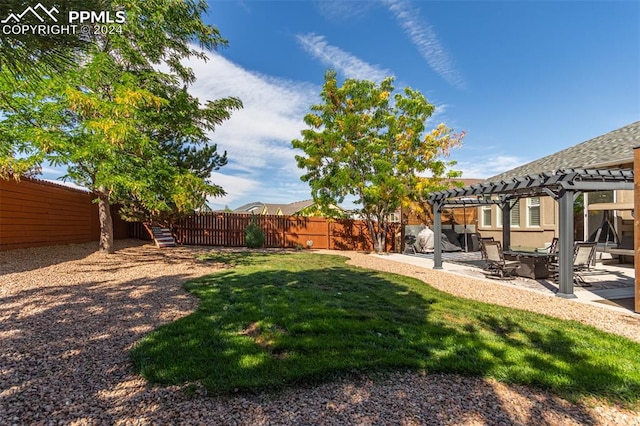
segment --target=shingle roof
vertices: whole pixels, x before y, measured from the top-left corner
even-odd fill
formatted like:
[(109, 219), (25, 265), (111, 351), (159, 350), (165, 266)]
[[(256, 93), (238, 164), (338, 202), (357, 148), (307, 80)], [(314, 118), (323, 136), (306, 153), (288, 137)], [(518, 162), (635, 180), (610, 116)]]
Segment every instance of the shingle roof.
[(273, 215), (278, 214), (278, 209), (286, 216), (295, 214), (307, 207), (313, 205), (313, 200), (302, 200), (304, 201), (299, 201), (288, 204), (280, 204), (256, 202), (249, 203), (235, 209), (234, 212), (243, 213), (251, 212), (251, 208), (258, 207), (260, 208), (254, 213), (261, 214), (264, 206), (266, 209), (266, 214)]
[(282, 211), (283, 215), (291, 215), (295, 214), (308, 207), (314, 204), (313, 199), (307, 199), (309, 200), (304, 200), (291, 203), (290, 204), (282, 205), (280, 207)]
[(259, 207), (261, 208), (258, 212), (259, 214), (262, 213), (262, 208), (265, 204), (261, 202), (252, 202), (246, 204), (239, 207), (232, 211), (239, 213), (250, 213), (254, 208)]
[(555, 170), (577, 168), (588, 168), (606, 164), (623, 164), (631, 161), (633, 157), (633, 148), (640, 145), (640, 120), (621, 128), (570, 147), (487, 179), (487, 181), (496, 182), (529, 175), (551, 172)]

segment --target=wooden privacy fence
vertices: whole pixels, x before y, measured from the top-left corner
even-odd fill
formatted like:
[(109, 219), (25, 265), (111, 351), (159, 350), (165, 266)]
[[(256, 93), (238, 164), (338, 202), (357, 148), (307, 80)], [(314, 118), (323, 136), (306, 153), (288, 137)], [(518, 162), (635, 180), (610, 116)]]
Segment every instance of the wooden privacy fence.
[[(276, 248), (293, 248), (298, 246), (307, 247), (309, 241), (313, 249), (360, 250), (374, 250), (365, 221), (358, 220), (336, 220), (319, 217), (311, 217), (264, 215), (252, 215), (228, 213), (211, 213), (190, 216), (178, 221), (173, 228), (178, 244), (194, 245), (237, 247), (245, 246), (245, 229), (253, 220), (265, 232), (265, 247)], [(396, 247), (396, 232), (399, 228), (399, 224), (392, 224), (387, 237), (387, 251), (394, 251)]]
[[(23, 177), (20, 181), (0, 179), (0, 251), (32, 247), (95, 241), (99, 239), (100, 228), (98, 217), (97, 204), (93, 203), (94, 196), (88, 192), (36, 179)], [(129, 224), (121, 220), (117, 214), (117, 207), (113, 206), (112, 213), (114, 220), (114, 238), (127, 238), (129, 234)]]

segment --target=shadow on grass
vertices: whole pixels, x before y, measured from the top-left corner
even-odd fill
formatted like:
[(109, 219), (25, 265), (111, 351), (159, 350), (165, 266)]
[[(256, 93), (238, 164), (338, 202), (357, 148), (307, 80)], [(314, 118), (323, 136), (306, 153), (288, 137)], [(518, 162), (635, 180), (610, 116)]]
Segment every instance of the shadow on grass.
[(231, 267), (242, 266), (246, 266), (263, 262), (265, 257), (272, 256), (272, 253), (255, 251), (214, 251), (201, 254), (195, 257), (201, 261), (215, 263), (221, 263)]
[(437, 291), (412, 278), (348, 267), (342, 257), (302, 254), (270, 255), (235, 254), (239, 266), (189, 283), (186, 288), (203, 300), (195, 313), (157, 330), (138, 343), (133, 352), (134, 368), (153, 383), (201, 383), (213, 394), (276, 389), (288, 385), (322, 382), (359, 373), (381, 373), (409, 369), (497, 378), (502, 382), (534, 385), (573, 400), (593, 396), (637, 408), (640, 391), (640, 346), (624, 338), (608, 335), (593, 328), (534, 314), (457, 298)]

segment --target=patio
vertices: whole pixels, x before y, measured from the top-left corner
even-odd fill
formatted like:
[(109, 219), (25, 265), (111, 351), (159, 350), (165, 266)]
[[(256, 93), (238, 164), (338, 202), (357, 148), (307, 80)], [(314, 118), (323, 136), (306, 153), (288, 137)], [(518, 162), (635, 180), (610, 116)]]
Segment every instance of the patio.
[(511, 229), (510, 214), (515, 202), (521, 198), (548, 196), (556, 200), (558, 204), (558, 279), (559, 285), (555, 295), (562, 298), (578, 298), (573, 281), (574, 213), (574, 200), (582, 193), (601, 191), (634, 190), (633, 169), (600, 169), (566, 168), (507, 179), (430, 193), (428, 202), (432, 205), (434, 221), (433, 228), (435, 236), (433, 265), (434, 269), (442, 269), (442, 253), (441, 246), (442, 224), (441, 212), (444, 207), (472, 206), (476, 207), (484, 205), (498, 204), (502, 212), (502, 246), (511, 247)]
[[(632, 264), (619, 264), (617, 259), (598, 259), (592, 270), (582, 274), (590, 287), (574, 287), (574, 293), (576, 298), (572, 300), (633, 314), (635, 272)], [(442, 264), (445, 271), (488, 281), (507, 286), (515, 286), (551, 296), (555, 296), (559, 288), (558, 284), (549, 279), (532, 279), (521, 277), (504, 280), (489, 278), (482, 269), (486, 262), (481, 259), (480, 252), (455, 252), (451, 253), (442, 253)], [(385, 255), (387, 259), (429, 269), (434, 268), (434, 254), (396, 254)]]

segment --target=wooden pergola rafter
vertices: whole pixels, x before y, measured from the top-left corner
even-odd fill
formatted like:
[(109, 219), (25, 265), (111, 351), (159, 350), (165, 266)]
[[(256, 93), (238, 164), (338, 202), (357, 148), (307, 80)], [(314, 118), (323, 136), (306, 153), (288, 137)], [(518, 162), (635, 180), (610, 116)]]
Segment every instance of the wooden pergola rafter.
[[(555, 171), (529, 175), (501, 181), (480, 183), (461, 188), (456, 188), (430, 193), (428, 202), (432, 205), (434, 216), (434, 236), (435, 240), (434, 269), (442, 269), (441, 235), (442, 229), (440, 214), (443, 207), (477, 206), (487, 204), (498, 204), (503, 212), (503, 246), (510, 247), (510, 210), (519, 199), (540, 196), (550, 196), (559, 203), (559, 290), (556, 296), (575, 299), (573, 288), (573, 208), (574, 200), (583, 192), (611, 190), (632, 190), (634, 186), (634, 169), (563, 169)], [(485, 198), (498, 195), (498, 199), (489, 200)]]

